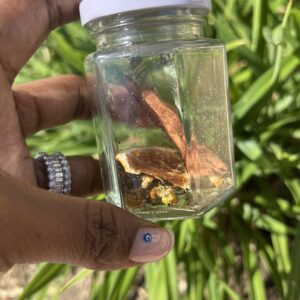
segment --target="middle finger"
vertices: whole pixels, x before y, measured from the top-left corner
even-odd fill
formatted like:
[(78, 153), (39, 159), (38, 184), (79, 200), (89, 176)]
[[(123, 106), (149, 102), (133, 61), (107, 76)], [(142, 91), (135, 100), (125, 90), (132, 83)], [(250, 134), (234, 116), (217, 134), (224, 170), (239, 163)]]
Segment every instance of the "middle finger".
[(60, 76), (31, 82), (14, 86), (13, 93), (23, 135), (26, 137), (44, 129), (65, 124), (75, 119), (87, 119), (91, 117), (91, 97), (85, 79), (79, 76), (71, 75), (63, 75), (65, 76)]

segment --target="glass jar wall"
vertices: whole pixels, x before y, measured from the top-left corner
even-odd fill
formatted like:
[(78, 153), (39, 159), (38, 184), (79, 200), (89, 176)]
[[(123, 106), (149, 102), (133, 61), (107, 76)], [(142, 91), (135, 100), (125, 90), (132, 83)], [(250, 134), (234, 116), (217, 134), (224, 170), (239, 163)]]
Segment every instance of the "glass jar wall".
[(144, 218), (155, 220), (198, 217), (228, 197), (233, 191), (235, 186), (233, 153), (226, 64), (226, 52), (223, 42), (204, 38), (203, 32), (205, 13), (202, 9), (170, 8), (127, 12), (126, 13), (102, 18), (87, 25), (97, 40), (98, 50), (86, 59), (86, 70), (93, 83), (95, 91), (94, 95), (95, 111), (94, 116), (96, 132), (98, 137), (103, 177), (108, 201)]

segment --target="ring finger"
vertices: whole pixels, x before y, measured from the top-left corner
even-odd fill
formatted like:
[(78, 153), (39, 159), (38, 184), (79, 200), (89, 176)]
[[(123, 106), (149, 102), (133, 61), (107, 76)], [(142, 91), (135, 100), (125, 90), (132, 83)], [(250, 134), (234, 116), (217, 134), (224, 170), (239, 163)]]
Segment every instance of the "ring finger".
[[(91, 115), (90, 96), (85, 81), (82, 77), (70, 75), (72, 76), (61, 76), (32, 82), (26, 84), (16, 85), (13, 89), (13, 94), (22, 132), (25, 137), (33, 134), (42, 129), (48, 128), (64, 124), (75, 119), (88, 119)], [(71, 194), (75, 196), (81, 196), (90, 195), (102, 191), (101, 176), (99, 162), (89, 157), (68, 157), (67, 159), (70, 165), (72, 179)], [(34, 165), (38, 186), (44, 188), (48, 188), (48, 179), (42, 163), (35, 160)]]

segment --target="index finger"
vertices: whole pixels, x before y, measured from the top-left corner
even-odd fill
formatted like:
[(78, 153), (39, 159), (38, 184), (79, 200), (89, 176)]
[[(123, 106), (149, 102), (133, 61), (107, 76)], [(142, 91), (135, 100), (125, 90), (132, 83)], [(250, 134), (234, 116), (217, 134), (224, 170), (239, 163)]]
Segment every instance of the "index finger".
[(61, 25), (78, 19), (79, 15), (79, 0), (1, 0), (0, 5), (0, 45), (0, 64), (5, 71), (11, 83), (13, 82), (17, 74), (24, 65), (44, 40), (51, 30)]

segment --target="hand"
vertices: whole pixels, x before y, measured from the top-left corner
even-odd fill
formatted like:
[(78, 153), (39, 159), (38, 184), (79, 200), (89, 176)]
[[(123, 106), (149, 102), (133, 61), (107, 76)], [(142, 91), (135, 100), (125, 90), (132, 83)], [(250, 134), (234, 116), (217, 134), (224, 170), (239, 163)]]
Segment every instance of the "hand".
[[(79, 0), (0, 0), (0, 91), (0, 181), (0, 271), (4, 271), (18, 263), (29, 263), (45, 261), (69, 263), (95, 269), (115, 269), (124, 268), (151, 261), (157, 260), (167, 254), (173, 244), (173, 235), (169, 231), (159, 228), (154, 224), (140, 219), (122, 210), (104, 203), (50, 193), (36, 187), (46, 185), (41, 166), (32, 159), (25, 143), (25, 137), (43, 129), (63, 124), (77, 118), (90, 118), (90, 97), (83, 78), (76, 76), (64, 76), (13, 86), (14, 80), (20, 70), (43, 41), (51, 30), (67, 22), (77, 19)], [(98, 162), (90, 158), (77, 157), (68, 158), (71, 168), (73, 182), (72, 187), (73, 196), (87, 195), (99, 191), (101, 181)], [(149, 232), (152, 236), (152, 242), (146, 242), (143, 236)]]

